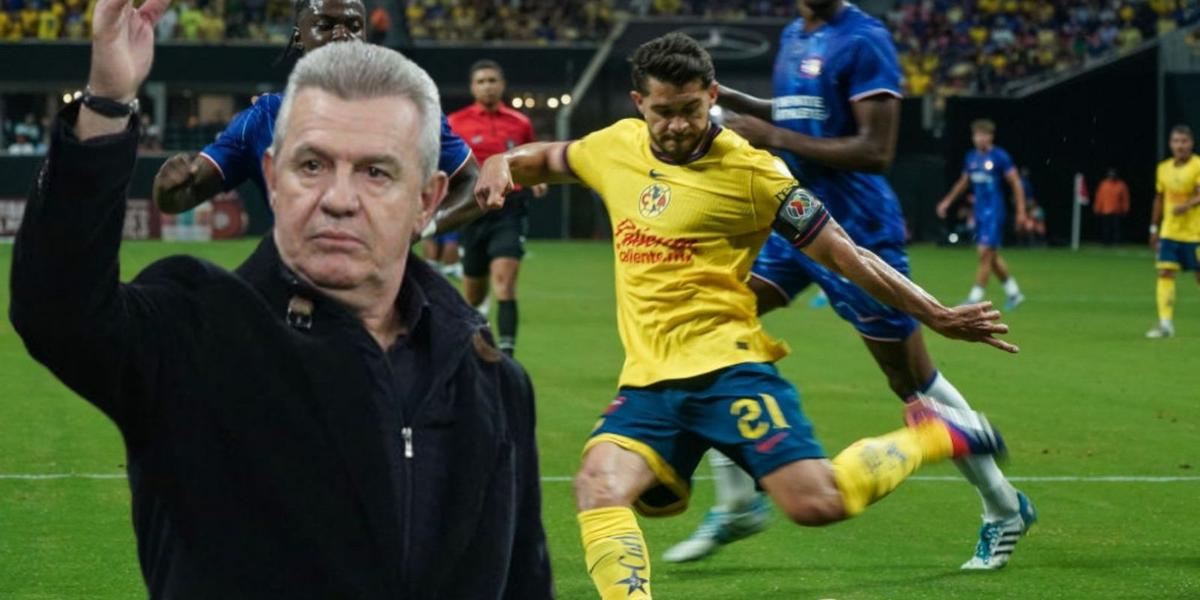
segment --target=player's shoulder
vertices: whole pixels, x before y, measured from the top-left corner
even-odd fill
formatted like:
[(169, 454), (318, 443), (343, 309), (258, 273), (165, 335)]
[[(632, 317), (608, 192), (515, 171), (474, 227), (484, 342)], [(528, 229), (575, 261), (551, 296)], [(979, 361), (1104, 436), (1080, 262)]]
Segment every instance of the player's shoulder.
[(804, 31), (805, 22), (802, 17), (797, 17), (785, 26), (781, 33), (781, 37), (786, 38), (796, 36), (800, 34)]
[(474, 113), (475, 105), (471, 104), (460, 109), (447, 114), (448, 113), (443, 113), (443, 117), (452, 124), (453, 124), (464, 119), (470, 118)]
[(997, 146), (993, 146), (992, 153), (995, 158), (1009, 162), (1011, 162), (1011, 156), (1004, 148)]
[(277, 116), (282, 106), (284, 96), (280, 93), (264, 93), (255, 98), (250, 110), (258, 114), (271, 119)]
[(844, 34), (852, 37), (857, 40), (876, 45), (885, 45), (889, 47), (892, 45), (892, 37), (890, 32), (882, 21), (852, 5), (847, 5), (839, 22), (839, 30)]
[(500, 113), (508, 118), (515, 120), (523, 124), (531, 124), (531, 121), (529, 117), (523, 113), (519, 111), (501, 104), (498, 109)]
[(784, 162), (777, 156), (765, 150), (756, 148), (741, 136), (729, 129), (722, 129), (714, 140), (711, 152), (720, 158), (722, 168), (728, 170), (738, 170), (750, 173), (757, 171), (766, 171), (786, 177), (792, 177)]
[(1200, 170), (1200, 155), (1193, 154), (1189, 159), (1186, 166), (1189, 170)]

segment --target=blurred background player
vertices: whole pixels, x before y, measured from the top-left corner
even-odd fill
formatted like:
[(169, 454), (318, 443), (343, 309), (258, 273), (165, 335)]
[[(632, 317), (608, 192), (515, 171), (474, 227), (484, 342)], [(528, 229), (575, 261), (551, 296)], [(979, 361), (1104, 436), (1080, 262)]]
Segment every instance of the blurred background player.
[(1025, 299), (1007, 264), (1000, 254), (1005, 232), (1006, 215), (1004, 182), (1008, 182), (1016, 212), (1016, 229), (1021, 232), (1026, 226), (1026, 206), (1023, 186), (1017, 169), (1006, 151), (994, 145), (995, 125), (990, 119), (979, 119), (971, 123), (973, 149), (967, 153), (962, 175), (937, 207), (938, 217), (945, 219), (952, 203), (969, 187), (973, 193), (975, 205), (976, 241), (979, 258), (975, 282), (966, 299), (966, 304), (983, 300), (986, 286), (993, 272), (1003, 284), (1006, 298), (1005, 308), (1010, 311), (1020, 305)]
[(1100, 221), (1101, 238), (1104, 245), (1120, 244), (1122, 235), (1121, 229), (1123, 220), (1130, 210), (1130, 194), (1127, 184), (1119, 176), (1115, 168), (1110, 167), (1107, 171), (1105, 177), (1098, 186), (1093, 203), (1093, 211)]
[[(868, 249), (906, 277), (910, 270), (905, 247), (905, 224), (896, 195), (882, 175), (894, 157), (899, 118), (901, 76), (892, 42), (881, 22), (842, 0), (806, 0), (799, 3), (801, 17), (785, 29), (775, 68), (775, 99), (769, 102), (723, 87), (718, 101), (725, 106), (725, 124), (757, 146), (776, 148), (800, 181), (804, 181), (856, 243)], [(859, 287), (807, 257), (777, 234), (771, 235), (754, 265), (749, 287), (756, 293), (759, 314), (784, 306), (812, 282), (823, 288), (836, 312), (856, 328), (896, 394), (907, 401), (921, 393), (942, 404), (961, 409), (970, 408), (961, 394), (933, 365), (916, 319), (878, 301)], [(710, 459), (716, 480), (717, 502), (695, 533), (663, 555), (667, 561), (697, 560), (720, 546), (754, 533), (765, 527), (767, 507), (750, 478), (725, 457), (712, 453)], [(1004, 478), (991, 456), (959, 460), (959, 468), (981, 493), (985, 519), (975, 554), (963, 567), (985, 569), (1003, 567), (1016, 542), (1035, 520), (1031, 503)]]
[[(252, 179), (266, 202), (267, 190), (261, 168), (262, 156), (271, 145), (276, 118), (282, 104), (282, 94), (270, 93), (258, 96), (252, 105), (238, 114), (214, 142), (197, 154), (177, 154), (163, 163), (154, 180), (153, 197), (160, 210), (167, 213), (180, 213), (192, 209), (219, 192), (234, 189), (247, 179)], [(295, 26), (282, 60), (288, 60), (332, 42), (363, 41), (366, 32), (364, 26), (366, 10), (362, 0), (295, 0)], [(451, 177), (449, 190), (435, 221), (422, 234), (422, 238), (431, 235), (440, 227), (444, 231), (461, 224), (457, 215), (468, 216), (458, 210), (475, 206), (472, 193), (478, 167), (471, 158), (470, 148), (452, 132), (443, 114), (442, 119), (442, 144), (438, 167)], [(452, 211), (457, 216), (453, 219), (443, 218)]]
[[(463, 291), (467, 301), (486, 314), (489, 282), (497, 301), (497, 320), (500, 349), (510, 356), (514, 354), (518, 324), (517, 285), (520, 263), (525, 251), (524, 246), (527, 227), (527, 201), (529, 196), (540, 197), (547, 193), (547, 185), (534, 185), (528, 190), (518, 187), (502, 209), (488, 213), (463, 228), (459, 239), (462, 249)], [(449, 115), (450, 126), (471, 148), (481, 163), (489, 157), (536, 140), (531, 121), (523, 114), (506, 106), (503, 101), (506, 84), (501, 66), (492, 60), (480, 60), (469, 69), (470, 90), (475, 103)]]
[(443, 275), (456, 280), (462, 280), (463, 272), (460, 256), (459, 233), (455, 232), (441, 234), (422, 240), (422, 249), (425, 260)]
[(1150, 229), (1150, 244), (1157, 247), (1157, 264), (1158, 274), (1156, 295), (1159, 320), (1158, 325), (1148, 331), (1146, 337), (1154, 339), (1174, 336), (1173, 316), (1176, 288), (1176, 273), (1181, 270), (1195, 272), (1200, 283), (1200, 207), (1200, 158), (1194, 154), (1194, 138), (1192, 130), (1186, 125), (1177, 125), (1172, 129), (1169, 143), (1172, 156), (1158, 165), (1156, 177), (1156, 194), (1153, 206)]

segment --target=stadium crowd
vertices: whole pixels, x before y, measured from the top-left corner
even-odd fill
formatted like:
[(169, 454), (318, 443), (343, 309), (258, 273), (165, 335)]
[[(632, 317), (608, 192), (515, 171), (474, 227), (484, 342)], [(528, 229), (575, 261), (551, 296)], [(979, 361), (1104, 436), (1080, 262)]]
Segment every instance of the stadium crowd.
[(898, 0), (886, 16), (905, 71), (907, 91), (912, 97), (934, 93), (938, 98), (965, 93), (1001, 93), (1009, 82), (1044, 73), (1061, 72), (1132, 49), (1146, 40), (1200, 20), (1200, 3), (1195, 0), (966, 0)]

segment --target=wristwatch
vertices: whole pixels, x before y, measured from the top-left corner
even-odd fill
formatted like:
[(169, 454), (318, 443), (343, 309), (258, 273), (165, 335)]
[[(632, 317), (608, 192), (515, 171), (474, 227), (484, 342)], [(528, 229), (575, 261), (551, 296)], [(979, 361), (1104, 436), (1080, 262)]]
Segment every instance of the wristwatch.
[(135, 97), (130, 103), (125, 103), (112, 99), (94, 95), (90, 88), (86, 88), (81, 98), (80, 102), (91, 110), (103, 116), (113, 118), (126, 117), (138, 113), (140, 106), (139, 100)]

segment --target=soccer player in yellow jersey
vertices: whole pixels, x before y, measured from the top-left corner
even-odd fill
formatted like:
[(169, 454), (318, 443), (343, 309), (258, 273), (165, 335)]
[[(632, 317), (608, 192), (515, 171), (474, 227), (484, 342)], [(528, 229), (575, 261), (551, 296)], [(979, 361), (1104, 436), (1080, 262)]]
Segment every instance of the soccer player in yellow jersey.
[(651, 598), (650, 555), (632, 508), (650, 517), (677, 514), (687, 508), (692, 473), (707, 448), (716, 447), (750, 473), (790, 519), (803, 525), (823, 525), (854, 516), (895, 488), (921, 464), (965, 455), (1001, 452), (1004, 443), (981, 415), (930, 403), (916, 403), (905, 428), (853, 444), (829, 461), (801, 409), (798, 392), (772, 366), (787, 353), (787, 346), (766, 335), (756, 315), (756, 301), (747, 284), (751, 265), (772, 228), (810, 256), (884, 301), (906, 311), (948, 338), (985, 342), (1013, 353), (1016, 348), (992, 336), (1008, 330), (988, 303), (948, 309), (868, 251), (858, 248), (812, 194), (798, 184), (780, 160), (709, 122), (708, 114), (719, 93), (710, 57), (692, 38), (672, 33), (644, 44), (633, 56), (633, 100), (645, 120), (627, 119), (573, 142), (524, 145), (487, 159), (476, 188), (477, 200), (487, 208), (499, 207), (515, 183), (582, 182), (602, 196), (613, 223), (618, 329), (627, 354), (617, 394), (586, 443), (575, 490), (588, 571), (602, 599)]
[(1173, 317), (1176, 285), (1175, 280), (1177, 271), (1193, 271), (1200, 283), (1200, 157), (1194, 154), (1194, 138), (1191, 128), (1185, 125), (1177, 125), (1172, 129), (1169, 142), (1172, 156), (1158, 165), (1156, 179), (1156, 194), (1153, 206), (1150, 230), (1151, 247), (1157, 246), (1157, 262), (1158, 276), (1156, 293), (1159, 323), (1145, 334), (1149, 338), (1166, 338), (1174, 335)]

